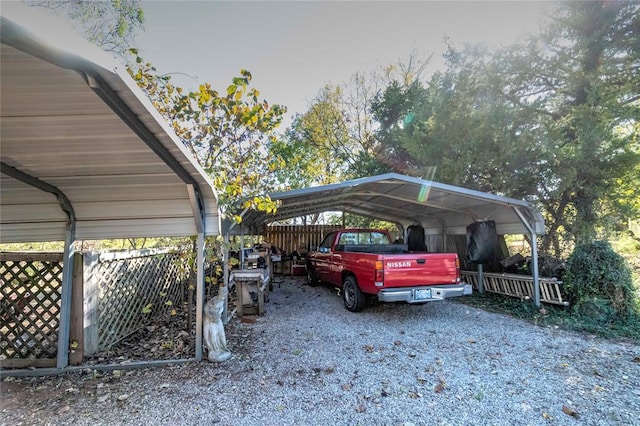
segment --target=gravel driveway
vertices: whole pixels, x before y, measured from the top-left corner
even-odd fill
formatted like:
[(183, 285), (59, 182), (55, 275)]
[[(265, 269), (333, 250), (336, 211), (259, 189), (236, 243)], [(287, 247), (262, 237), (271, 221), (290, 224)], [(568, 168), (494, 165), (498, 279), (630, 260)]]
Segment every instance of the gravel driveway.
[(345, 310), (335, 290), (327, 287), (308, 288), (300, 277), (287, 277), (270, 295), (266, 314), (252, 322), (242, 322), (235, 318), (226, 326), (226, 336), (234, 358), (220, 365), (204, 362), (150, 369), (76, 373), (58, 377), (5, 379), (2, 385), (1, 423), (7, 425), (94, 425), (98, 424), (155, 425), (476, 425), (640, 425), (640, 345), (632, 343), (614, 342), (553, 328), (540, 328), (519, 320), (449, 301), (420, 305), (380, 304), (356, 314)]

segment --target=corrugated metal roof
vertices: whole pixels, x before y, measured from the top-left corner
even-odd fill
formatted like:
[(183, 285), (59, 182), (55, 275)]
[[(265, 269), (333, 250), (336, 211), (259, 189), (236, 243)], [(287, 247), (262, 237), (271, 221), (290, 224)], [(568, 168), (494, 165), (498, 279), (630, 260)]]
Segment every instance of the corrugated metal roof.
[(281, 202), (275, 214), (268, 214), (254, 210), (243, 211), (243, 223), (232, 228), (230, 233), (254, 233), (267, 224), (286, 219), (324, 212), (341, 211), (384, 220), (407, 227), (415, 223), (421, 223), (427, 234), (442, 235), (466, 235), (466, 226), (476, 221), (494, 220), (499, 234), (545, 234), (544, 219), (536, 209), (525, 201), (505, 197), (398, 174), (392, 173), (348, 181), (336, 184), (270, 194), (271, 199)]
[[(38, 11), (18, 4), (6, 3), (2, 5), (0, 76), (0, 155), (3, 165), (0, 181), (0, 242), (16, 242), (64, 240), (67, 216), (60, 206), (58, 198), (51, 193), (37, 189), (16, 178), (13, 169), (56, 188), (69, 200), (77, 219), (76, 236), (78, 240), (154, 236), (185, 236), (197, 234), (198, 204), (204, 211), (204, 232), (209, 235), (219, 233), (219, 212), (215, 193), (209, 178), (127, 73), (125, 67)], [(189, 188), (195, 188), (195, 197), (190, 198)]]

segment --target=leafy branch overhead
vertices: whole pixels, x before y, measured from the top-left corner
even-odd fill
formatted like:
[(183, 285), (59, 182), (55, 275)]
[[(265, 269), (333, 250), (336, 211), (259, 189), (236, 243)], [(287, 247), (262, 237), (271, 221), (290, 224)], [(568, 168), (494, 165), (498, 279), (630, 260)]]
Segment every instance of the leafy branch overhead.
[(122, 59), (126, 60), (128, 47), (133, 43), (136, 33), (144, 28), (145, 19), (140, 0), (86, 1), (82, 0), (26, 0), (27, 5), (47, 9), (53, 13), (68, 17), (71, 24), (78, 32), (82, 33), (87, 40), (107, 51), (113, 53)]
[(251, 86), (251, 72), (242, 69), (239, 76), (233, 78), (231, 83), (222, 94), (207, 83), (200, 84), (197, 90), (189, 92), (172, 84), (170, 76), (159, 75), (154, 67), (137, 55), (137, 50), (130, 50), (136, 56), (135, 65), (129, 68), (130, 73), (140, 87), (148, 93), (155, 107), (168, 121), (178, 136), (212, 178), (223, 208), (238, 199), (253, 196), (250, 207), (272, 212), (277, 206), (262, 194), (274, 184), (272, 180), (273, 172), (282, 165), (281, 158), (269, 154), (268, 146), (276, 141), (275, 129), (281, 124), (286, 108), (279, 105), (271, 105), (265, 100), (260, 98), (259, 90)]

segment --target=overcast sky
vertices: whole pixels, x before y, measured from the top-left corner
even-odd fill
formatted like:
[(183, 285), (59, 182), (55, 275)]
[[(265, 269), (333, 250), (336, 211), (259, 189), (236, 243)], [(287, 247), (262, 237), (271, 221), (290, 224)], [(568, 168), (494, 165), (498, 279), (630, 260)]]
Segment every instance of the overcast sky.
[(146, 22), (146, 30), (137, 37), (136, 44), (143, 58), (155, 65), (159, 73), (182, 72), (194, 78), (175, 76), (173, 82), (188, 89), (197, 83), (207, 82), (222, 92), (241, 69), (248, 69), (253, 75), (253, 84), (267, 101), (284, 105), (289, 109), (288, 116), (305, 112), (310, 102), (326, 83), (345, 83), (356, 71), (368, 72), (407, 57), (413, 50), (425, 58), (432, 53), (431, 71), (442, 66), (441, 56), (445, 48), (444, 37), (448, 37), (457, 45), (469, 41), (495, 46), (510, 44), (518, 38), (537, 31), (549, 2), (419, 1), (381, 1), (323, 2), (299, 1), (272, 2), (268, 1), (142, 1)]

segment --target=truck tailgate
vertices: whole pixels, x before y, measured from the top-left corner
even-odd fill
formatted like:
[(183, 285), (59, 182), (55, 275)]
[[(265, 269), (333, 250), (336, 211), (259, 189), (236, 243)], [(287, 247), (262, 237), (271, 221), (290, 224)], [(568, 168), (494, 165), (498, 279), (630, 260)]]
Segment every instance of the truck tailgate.
[(459, 265), (456, 254), (448, 253), (412, 253), (404, 255), (396, 255), (384, 256), (383, 260), (384, 276), (384, 288), (397, 287), (406, 287), (424, 285), (431, 285), (454, 284), (459, 283)]

